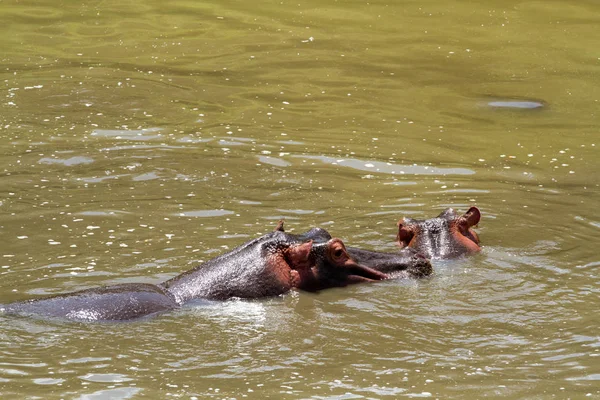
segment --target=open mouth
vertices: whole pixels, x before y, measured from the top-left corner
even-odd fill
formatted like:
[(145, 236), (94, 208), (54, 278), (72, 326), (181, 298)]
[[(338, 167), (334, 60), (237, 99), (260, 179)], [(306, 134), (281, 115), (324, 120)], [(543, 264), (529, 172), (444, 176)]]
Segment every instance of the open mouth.
[(388, 275), (368, 267), (362, 266), (355, 263), (353, 265), (349, 266), (347, 270), (348, 274), (347, 278), (349, 282), (367, 282), (383, 280), (388, 278)]

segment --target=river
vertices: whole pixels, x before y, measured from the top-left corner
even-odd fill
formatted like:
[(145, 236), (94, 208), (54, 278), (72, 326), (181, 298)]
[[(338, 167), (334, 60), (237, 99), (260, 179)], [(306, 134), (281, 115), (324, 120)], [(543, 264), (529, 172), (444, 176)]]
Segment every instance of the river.
[(599, 49), (600, 3), (592, 1), (387, 2), (377, 1), (100, 1), (9, 1), (0, 3), (0, 244), (1, 303), (122, 282), (160, 282), (273, 229), (280, 217), (296, 234), (319, 225), (352, 246), (393, 252), (397, 221), (402, 217), (429, 218), (450, 206), (462, 213), (475, 204), (483, 214), (477, 229), (484, 249), (477, 255), (433, 263), (435, 274), (427, 279), (390, 281), (254, 301), (207, 302), (133, 323), (90, 324), (0, 315), (0, 394), (3, 399), (129, 399), (146, 398), (281, 399), (480, 398), (537, 399), (600, 398), (599, 269), (600, 216)]

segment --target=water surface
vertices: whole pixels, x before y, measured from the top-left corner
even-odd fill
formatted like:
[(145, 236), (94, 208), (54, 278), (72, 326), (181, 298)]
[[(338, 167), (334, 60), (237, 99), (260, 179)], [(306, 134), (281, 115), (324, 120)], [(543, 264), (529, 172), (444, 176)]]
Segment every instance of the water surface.
[(600, 396), (600, 342), (596, 315), (599, 307), (600, 261), (595, 244), (600, 239), (598, 129), (599, 102), (597, 29), (600, 23), (600, 6), (594, 2), (377, 2), (196, 2), (184, 0), (173, 2), (4, 2), (0, 7), (2, 101), (0, 105), (0, 271), (3, 302), (123, 282), (160, 282), (272, 229), (281, 217), (294, 233), (319, 225), (354, 246), (395, 252), (396, 221), (404, 216), (427, 218), (450, 206), (463, 211), (476, 204), (484, 214), (478, 230), (485, 249), (473, 257), (435, 263), (435, 276), (419, 281), (395, 281), (254, 301), (203, 302), (156, 318), (128, 324), (84, 324), (0, 315), (0, 393), (3, 398), (55, 399), (240, 398), (579, 398)]

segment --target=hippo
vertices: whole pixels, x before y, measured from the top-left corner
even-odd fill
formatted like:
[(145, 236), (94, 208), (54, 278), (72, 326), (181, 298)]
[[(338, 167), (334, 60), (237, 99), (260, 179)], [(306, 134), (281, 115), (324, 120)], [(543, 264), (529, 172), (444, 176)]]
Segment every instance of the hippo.
[(478, 235), (471, 228), (479, 223), (481, 215), (478, 207), (471, 207), (466, 213), (460, 216), (450, 207), (434, 218), (423, 220), (417, 220), (410, 218), (401, 219), (398, 223), (398, 232), (397, 237), (398, 245), (403, 248), (413, 248), (429, 259), (447, 259), (470, 253), (478, 252), (480, 248)]
[(214, 259), (204, 263), (161, 284), (167, 290), (174, 294), (179, 302), (183, 303), (196, 298), (223, 300), (233, 297), (244, 298), (256, 298), (280, 295), (294, 288), (309, 291), (314, 291), (332, 287), (346, 286), (351, 283), (365, 282), (386, 279), (386, 275), (373, 269), (358, 264), (350, 258), (342, 241), (336, 237), (316, 244), (313, 240), (300, 238), (280, 231), (273, 231)]
[(375, 252), (354, 253), (361, 259), (366, 260), (365, 264), (355, 261), (340, 239), (332, 238), (326, 230), (313, 229), (302, 235), (290, 235), (280, 229), (263, 235), (175, 277), (159, 284), (129, 283), (89, 289), (37, 299), (11, 303), (0, 307), (5, 312), (12, 314), (29, 314), (83, 321), (128, 321), (179, 308), (194, 299), (223, 300), (231, 298), (251, 299), (281, 295), (293, 289), (316, 291), (333, 287), (340, 287), (356, 283), (377, 281), (387, 279), (389, 275), (375, 268), (379, 262), (386, 265), (385, 269), (389, 270), (406, 268), (400, 262), (403, 257), (379, 255)]
[[(347, 247), (346, 250), (352, 259), (361, 265), (365, 266), (386, 274), (390, 278), (421, 278), (431, 275), (433, 271), (432, 266), (427, 257), (415, 249), (410, 247), (403, 248), (399, 253), (390, 253), (371, 251), (361, 249), (353, 247)], [(311, 240), (317, 243), (322, 243), (332, 239), (331, 235), (325, 229), (316, 227), (306, 232), (295, 235), (287, 234), (301, 241), (307, 240)], [(280, 220), (274, 230), (284, 232), (284, 221)]]

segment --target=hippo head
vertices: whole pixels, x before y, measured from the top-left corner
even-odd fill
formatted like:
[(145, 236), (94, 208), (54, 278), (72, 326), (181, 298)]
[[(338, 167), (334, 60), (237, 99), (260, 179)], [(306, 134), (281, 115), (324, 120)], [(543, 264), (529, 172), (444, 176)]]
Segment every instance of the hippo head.
[(332, 287), (340, 287), (355, 283), (375, 281), (386, 279), (387, 275), (374, 269), (359, 264), (350, 257), (343, 242), (339, 239), (334, 238), (322, 243), (315, 243), (311, 240), (290, 247), (286, 254), (286, 260), (292, 271), (292, 286), (302, 290), (315, 291)]
[[(384, 273), (390, 278), (402, 278), (406, 277), (419, 278), (430, 275), (433, 270), (430, 262), (425, 256), (414, 249), (410, 248), (403, 249), (399, 252), (390, 253), (360, 249), (353, 247), (346, 247), (342, 245), (349, 258), (361, 266)], [(322, 245), (332, 240), (332, 236), (324, 228), (313, 228), (306, 232), (298, 234), (286, 234), (287, 238), (292, 238), (298, 241), (303, 242), (310, 240), (316, 244)], [(274, 231), (284, 232), (284, 221), (280, 221)]]
[(420, 220), (405, 218), (399, 221), (397, 240), (400, 247), (411, 247), (429, 258), (440, 259), (455, 257), (460, 255), (480, 251), (478, 235), (471, 228), (478, 224), (481, 215), (478, 207), (472, 207), (463, 215), (459, 217), (452, 208), (448, 208), (435, 218)]

